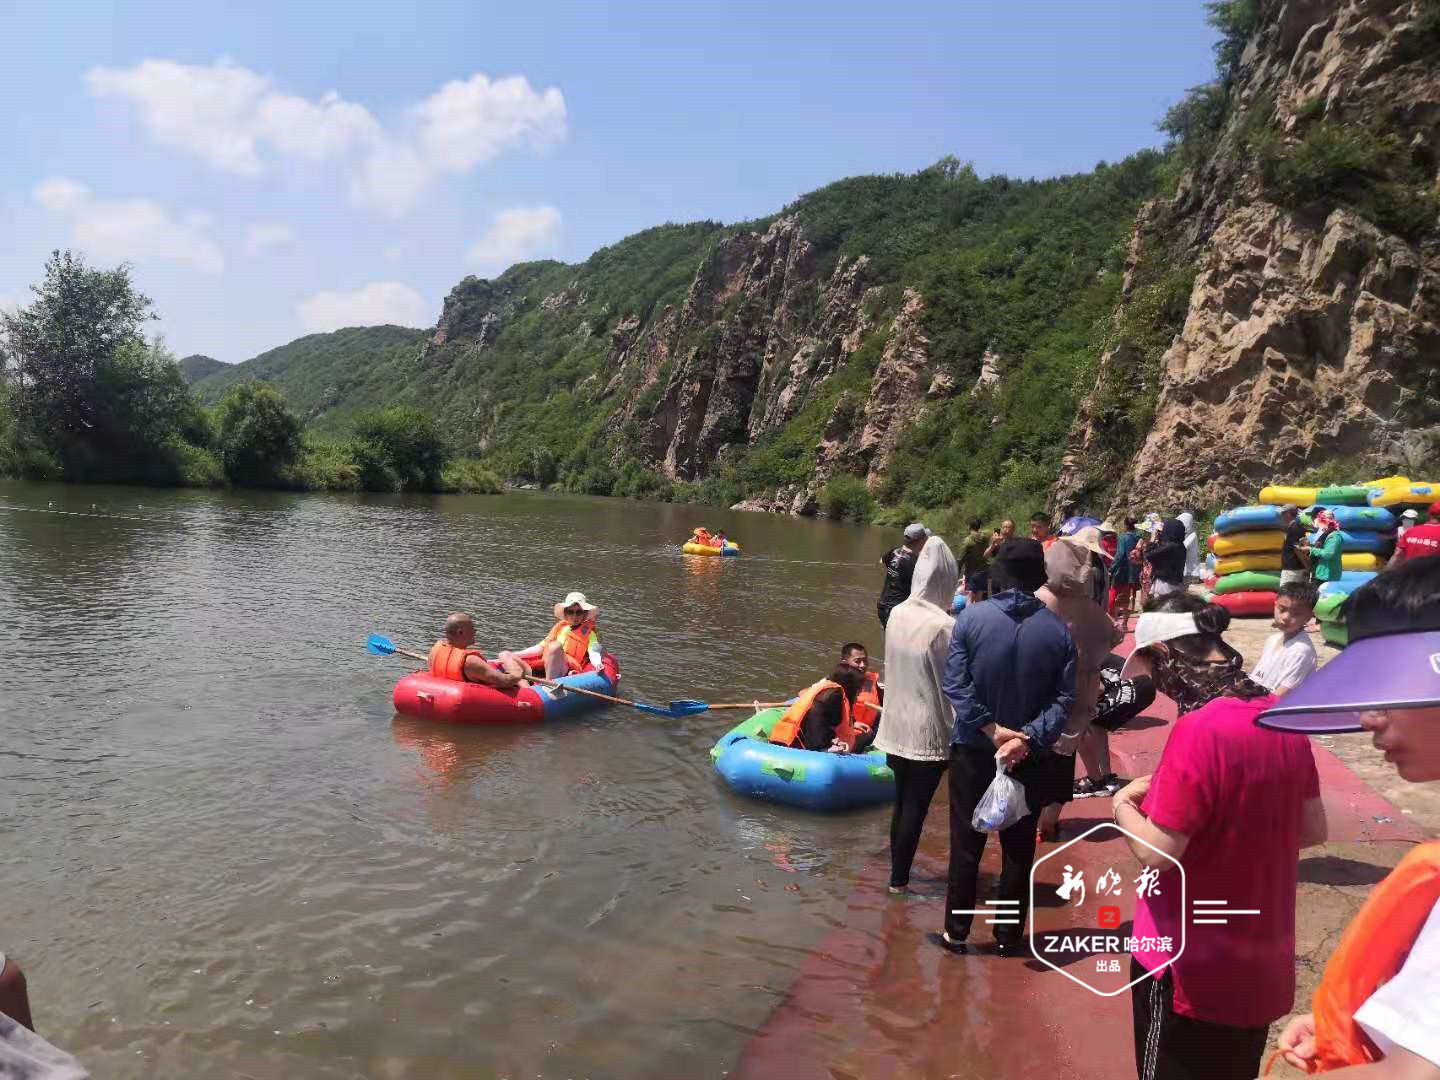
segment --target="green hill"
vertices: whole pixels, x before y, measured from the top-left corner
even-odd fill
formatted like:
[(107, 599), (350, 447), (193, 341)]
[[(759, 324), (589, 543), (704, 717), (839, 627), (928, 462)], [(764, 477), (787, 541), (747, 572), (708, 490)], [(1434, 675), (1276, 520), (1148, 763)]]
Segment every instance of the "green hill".
[(230, 366), (209, 356), (199, 354), (193, 354), (180, 359), (177, 364), (182, 377), (187, 384), (192, 384), (210, 375), (226, 369)]
[(320, 434), (346, 433), (358, 412), (398, 404), (427, 404), (424, 381), (416, 378), (415, 362), (424, 331), (390, 325), (341, 329), (330, 333), (308, 335), (243, 362), (228, 366), (194, 382), (193, 389), (205, 403), (214, 403), (230, 386), (250, 378), (265, 379), (283, 392), (289, 404), (308, 426)]

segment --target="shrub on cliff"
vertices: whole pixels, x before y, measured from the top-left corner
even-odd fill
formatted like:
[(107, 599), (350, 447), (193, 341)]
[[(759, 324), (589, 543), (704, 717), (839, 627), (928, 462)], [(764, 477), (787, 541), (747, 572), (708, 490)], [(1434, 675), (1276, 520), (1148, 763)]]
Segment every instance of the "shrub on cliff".
[(819, 511), (825, 516), (837, 520), (846, 520), (862, 523), (869, 522), (875, 508), (875, 500), (861, 478), (847, 475), (836, 475), (829, 479), (818, 494)]
[(351, 452), (359, 472), (361, 485), (366, 491), (435, 491), (440, 489), (442, 472), (449, 458), (448, 448), (434, 419), (415, 408), (401, 406), (367, 414), (357, 422)]
[(500, 476), (473, 459), (464, 458), (450, 462), (442, 471), (439, 490), (446, 493), (477, 494), (498, 494), (504, 489)]

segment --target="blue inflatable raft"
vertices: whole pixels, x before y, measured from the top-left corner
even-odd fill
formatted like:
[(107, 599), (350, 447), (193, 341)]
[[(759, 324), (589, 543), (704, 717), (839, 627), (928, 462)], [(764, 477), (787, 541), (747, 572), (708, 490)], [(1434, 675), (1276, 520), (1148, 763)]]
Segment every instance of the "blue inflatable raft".
[[(1342, 553), (1370, 553), (1388, 555), (1393, 549), (1396, 535), (1389, 533), (1351, 531), (1343, 528), (1339, 531), (1342, 539)], [(1316, 534), (1312, 534), (1307, 538), (1312, 545), (1316, 542)]]
[(1330, 505), (1318, 504), (1307, 509), (1306, 514), (1311, 517), (1323, 509), (1330, 510), (1342, 530), (1353, 532), (1393, 532), (1398, 525), (1395, 515), (1385, 508), (1342, 505)]
[(1234, 508), (1219, 515), (1214, 522), (1214, 532), (1222, 534), (1254, 530), (1282, 529), (1286, 526), (1281, 516), (1280, 506), (1259, 505)]
[(784, 712), (780, 708), (760, 711), (720, 738), (710, 752), (715, 769), (734, 792), (748, 797), (795, 806), (814, 811), (836, 811), (889, 802), (894, 799), (894, 777), (881, 751), (844, 755), (779, 746), (766, 742), (766, 734)]
[(1375, 578), (1378, 573), (1371, 571), (1343, 571), (1340, 580), (1336, 581), (1321, 583), (1319, 587), (1319, 596), (1324, 597), (1337, 594), (1347, 595)]

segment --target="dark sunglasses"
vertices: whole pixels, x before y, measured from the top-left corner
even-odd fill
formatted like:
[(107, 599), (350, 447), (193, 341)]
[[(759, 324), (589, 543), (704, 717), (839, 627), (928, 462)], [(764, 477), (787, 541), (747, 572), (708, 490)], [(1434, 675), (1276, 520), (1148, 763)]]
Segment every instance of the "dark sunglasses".
[(564, 614), (569, 615), (584, 615), (584, 609), (580, 607), (572, 607), (564, 609)]

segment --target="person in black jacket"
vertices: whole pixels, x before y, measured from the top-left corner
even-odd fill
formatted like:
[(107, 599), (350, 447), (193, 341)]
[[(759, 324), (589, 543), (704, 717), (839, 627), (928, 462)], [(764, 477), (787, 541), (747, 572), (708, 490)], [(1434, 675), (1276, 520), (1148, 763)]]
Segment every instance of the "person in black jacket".
[(1184, 591), (1184, 573), (1186, 557), (1184, 525), (1179, 520), (1171, 519), (1164, 522), (1158, 541), (1146, 547), (1145, 556), (1152, 569), (1151, 597), (1157, 598)]
[(894, 607), (909, 598), (916, 560), (931, 532), (922, 524), (913, 522), (904, 529), (902, 545), (890, 551), (880, 560), (885, 569), (885, 582), (877, 602), (877, 615), (883, 627), (887, 624), (890, 612)]

